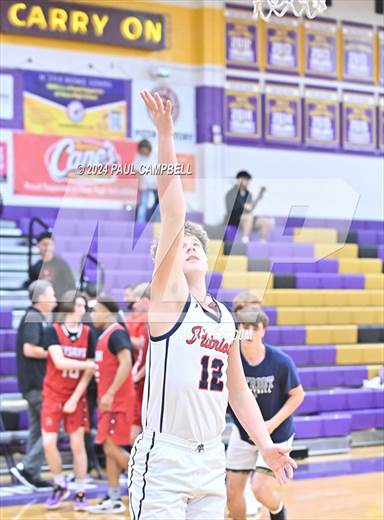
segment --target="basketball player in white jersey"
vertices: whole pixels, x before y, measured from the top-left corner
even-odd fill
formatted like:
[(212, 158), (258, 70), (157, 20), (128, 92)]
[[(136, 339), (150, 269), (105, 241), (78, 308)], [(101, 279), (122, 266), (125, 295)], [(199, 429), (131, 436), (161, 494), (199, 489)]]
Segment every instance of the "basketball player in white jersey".
[(147, 357), (146, 382), (143, 400), (143, 433), (138, 437), (132, 450), (128, 474), (131, 520), (223, 520), (226, 500), (224, 447), (221, 441), (228, 401), (241, 423), (261, 452), (264, 459), (274, 472), (281, 484), (291, 477), (296, 464), (289, 456), (290, 449), (274, 445), (267, 431), (258, 406), (249, 389), (243, 373), (238, 343), (235, 339), (235, 324), (229, 311), (206, 292), (205, 276), (208, 269), (206, 251), (207, 237), (202, 227), (192, 224), (185, 224), (186, 208), (180, 176), (170, 174), (177, 163), (173, 139), (172, 107), (169, 101), (164, 105), (159, 95), (144, 90), (141, 94), (157, 129), (158, 135), (159, 165), (166, 165), (167, 171), (157, 177), (161, 219), (160, 235), (155, 257), (155, 267), (151, 287), (149, 322), (151, 341)]

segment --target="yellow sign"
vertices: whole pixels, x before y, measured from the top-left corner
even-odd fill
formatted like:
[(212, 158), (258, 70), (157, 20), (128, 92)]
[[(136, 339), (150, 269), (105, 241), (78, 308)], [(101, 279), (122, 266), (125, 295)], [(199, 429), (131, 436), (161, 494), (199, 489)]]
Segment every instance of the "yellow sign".
[(45, 37), (96, 42), (115, 45), (149, 49), (161, 49), (165, 47), (165, 20), (163, 15), (136, 11), (131, 11), (89, 6), (90, 5), (72, 4), (52, 1), (48, 3), (41, 1), (29, 2), (2, 0), (2, 15), (0, 19), (0, 32), (22, 34)]

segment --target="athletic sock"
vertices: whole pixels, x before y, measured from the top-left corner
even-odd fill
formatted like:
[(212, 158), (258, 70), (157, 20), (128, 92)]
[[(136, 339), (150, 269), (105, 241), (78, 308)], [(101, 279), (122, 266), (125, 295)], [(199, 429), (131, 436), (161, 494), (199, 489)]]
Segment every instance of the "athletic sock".
[(286, 520), (285, 512), (285, 508), (283, 503), (281, 503), (279, 509), (278, 509), (275, 511), (274, 512), (270, 511), (270, 519), (273, 520)]
[(60, 474), (54, 476), (53, 481), (54, 479), (54, 484), (61, 487), (66, 487), (66, 481), (64, 476), (61, 472)]
[(76, 479), (75, 482), (76, 493), (84, 493), (85, 491), (86, 483), (86, 479)]
[(109, 487), (108, 490), (108, 495), (111, 500), (120, 500), (121, 496), (120, 489), (119, 487), (115, 488)]

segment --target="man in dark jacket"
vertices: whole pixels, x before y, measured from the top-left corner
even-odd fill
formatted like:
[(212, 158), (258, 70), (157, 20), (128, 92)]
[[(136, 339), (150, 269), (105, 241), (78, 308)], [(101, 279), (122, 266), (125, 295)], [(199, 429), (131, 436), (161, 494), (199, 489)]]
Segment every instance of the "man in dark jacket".
[(11, 468), (11, 473), (23, 484), (32, 489), (50, 487), (48, 483), (40, 479), (41, 466), (44, 462), (44, 453), (41, 435), (41, 416), (42, 386), (45, 372), (47, 353), (42, 346), (44, 330), (50, 320), (52, 311), (56, 305), (56, 300), (52, 286), (47, 280), (37, 280), (28, 287), (29, 294), (32, 304), (26, 311), (19, 325), (17, 336), (17, 373), (19, 389), (23, 396), (28, 401), (29, 431), (27, 452), (22, 462)]

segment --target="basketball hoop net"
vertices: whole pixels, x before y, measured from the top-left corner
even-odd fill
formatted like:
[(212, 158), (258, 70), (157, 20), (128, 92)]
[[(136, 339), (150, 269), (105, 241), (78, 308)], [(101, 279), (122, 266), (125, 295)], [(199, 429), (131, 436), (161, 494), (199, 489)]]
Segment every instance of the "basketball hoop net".
[(278, 17), (282, 17), (289, 11), (297, 17), (305, 16), (310, 19), (314, 18), (319, 14), (325, 11), (327, 7), (326, 4), (326, 0), (252, 0), (254, 7), (254, 17), (257, 18), (261, 17), (267, 22), (273, 14)]

